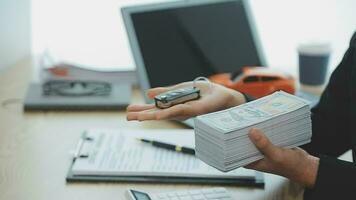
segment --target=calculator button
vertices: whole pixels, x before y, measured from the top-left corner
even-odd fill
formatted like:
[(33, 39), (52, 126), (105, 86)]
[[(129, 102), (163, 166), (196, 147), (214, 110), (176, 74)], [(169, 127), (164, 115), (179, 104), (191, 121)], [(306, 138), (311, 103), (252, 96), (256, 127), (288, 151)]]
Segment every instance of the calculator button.
[(169, 193), (166, 195), (171, 198), (172, 197), (176, 197), (176, 194), (173, 192)]
[(202, 193), (198, 190), (192, 190), (188, 192), (190, 193), (188, 194), (193, 195), (198, 195)]
[(205, 194), (212, 194), (215, 192), (211, 189), (202, 189), (202, 193)]
[(183, 196), (183, 197), (178, 198), (181, 200), (192, 200), (191, 197), (187, 196)]
[(172, 192), (165, 192), (153, 194), (152, 197), (156, 197), (157, 198), (152, 198), (152, 200), (233, 200), (226, 189), (222, 187), (216, 187), (214, 188), (207, 188), (199, 190), (196, 189), (192, 190), (188, 190)]
[(159, 198), (162, 198), (166, 196), (163, 194), (157, 194), (155, 195)]
[(192, 199), (195, 200), (204, 200), (205, 199), (204, 195), (200, 194), (196, 194), (198, 195), (192, 195)]
[(164, 193), (160, 193), (155, 195), (160, 199), (166, 199), (167, 197), (168, 196)]
[(229, 196), (227, 197), (219, 198), (219, 200), (234, 200)]
[(156, 200), (159, 199), (156, 194), (151, 194), (149, 195), (152, 200)]
[(205, 198), (206, 197), (209, 199), (218, 199), (228, 197), (228, 194), (224, 193), (213, 193), (211, 194), (205, 194)]
[(228, 191), (224, 188), (215, 188), (214, 191), (218, 193), (225, 193)]
[(186, 191), (179, 191), (178, 193), (177, 191), (177, 196), (182, 197), (183, 196), (187, 196), (190, 194)]

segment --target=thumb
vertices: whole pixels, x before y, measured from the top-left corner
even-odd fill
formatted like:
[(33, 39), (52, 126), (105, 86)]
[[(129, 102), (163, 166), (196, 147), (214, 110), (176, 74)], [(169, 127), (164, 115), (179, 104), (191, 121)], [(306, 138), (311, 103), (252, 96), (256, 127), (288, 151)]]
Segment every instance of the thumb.
[(278, 157), (279, 151), (279, 149), (272, 144), (269, 140), (263, 133), (262, 131), (258, 129), (252, 128), (249, 133), (249, 137), (252, 142), (262, 154), (263, 154), (267, 157), (272, 158)]
[(150, 89), (147, 92), (147, 96), (152, 99), (153, 98), (158, 95), (165, 92), (172, 90), (178, 89), (183, 87), (192, 86), (193, 86), (193, 83), (191, 82), (182, 82), (184, 83), (180, 83), (176, 85), (165, 87), (158, 87)]

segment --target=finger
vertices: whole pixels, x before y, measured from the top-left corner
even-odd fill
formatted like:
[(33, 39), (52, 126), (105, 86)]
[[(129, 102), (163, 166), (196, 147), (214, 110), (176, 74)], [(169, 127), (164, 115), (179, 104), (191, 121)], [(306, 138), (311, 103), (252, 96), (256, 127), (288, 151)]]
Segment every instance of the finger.
[(157, 115), (157, 111), (153, 110), (149, 110), (151, 111), (135, 112), (131, 112), (127, 113), (127, 120), (129, 121), (136, 120), (140, 121), (151, 120), (155, 120)]
[(138, 115), (137, 119), (140, 121), (153, 120), (157, 120), (157, 113), (160, 111), (154, 110), (150, 111), (142, 112)]
[(126, 110), (129, 112), (135, 112), (142, 111), (154, 108), (156, 106), (153, 104), (144, 104), (140, 105), (136, 104), (131, 104), (133, 105), (129, 105)]
[(159, 94), (169, 91), (171, 87), (156, 87), (158, 88), (153, 88), (148, 90), (147, 92), (147, 96), (152, 99), (153, 98)]
[(190, 106), (186, 104), (179, 104), (163, 110), (160, 111), (162, 112), (157, 113), (157, 119), (168, 119), (179, 118), (183, 119), (186, 118), (190, 118), (187, 116), (192, 116), (193, 114), (191, 106)]
[(272, 144), (269, 140), (259, 129), (254, 129), (254, 128), (250, 130), (249, 137), (250, 139), (260, 152), (269, 158), (273, 159), (274, 160), (279, 158), (280, 157), (280, 153), (279, 149)]
[(191, 101), (184, 103), (185, 104), (190, 107), (190, 113), (194, 113), (194, 115), (198, 115), (211, 112), (212, 111), (214, 111), (215, 110), (210, 108), (211, 104), (209, 105), (204, 101), (201, 99), (202, 97), (201, 98)]
[(192, 85), (192, 82), (182, 82), (184, 83), (180, 83), (172, 86), (166, 87), (159, 87), (150, 89), (147, 91), (147, 95), (149, 98), (153, 98), (159, 94), (172, 90), (173, 90), (184, 87), (189, 86), (187, 85)]
[(260, 171), (266, 171), (268, 170), (268, 166), (267, 162), (263, 159), (256, 161), (245, 166), (244, 167), (244, 168), (257, 170)]
[(137, 120), (139, 113), (140, 112), (131, 112), (127, 113), (126, 117), (127, 121), (130, 121)]

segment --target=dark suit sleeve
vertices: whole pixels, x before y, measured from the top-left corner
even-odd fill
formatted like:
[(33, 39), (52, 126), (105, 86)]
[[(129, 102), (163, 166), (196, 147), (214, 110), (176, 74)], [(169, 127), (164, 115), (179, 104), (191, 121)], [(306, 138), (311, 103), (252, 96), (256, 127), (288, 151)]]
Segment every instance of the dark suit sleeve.
[(318, 105), (312, 109), (312, 142), (302, 147), (304, 149), (309, 153), (315, 155), (323, 154), (333, 156), (339, 156), (350, 148), (350, 115), (349, 115), (351, 87), (351, 76), (352, 68), (355, 63), (353, 63), (355, 55), (355, 48), (353, 44), (356, 39), (356, 35), (354, 35), (350, 46), (339, 65), (332, 74), (332, 75), (326, 88), (322, 95)]
[(356, 187), (355, 183), (356, 179), (356, 165), (353, 163), (340, 160), (327, 156), (320, 155), (320, 160), (317, 178), (313, 189), (306, 189), (304, 195), (305, 200), (314, 199), (318, 200), (321, 199), (325, 200), (332, 199), (332, 200), (339, 199), (354, 199), (356, 196)]
[(353, 89), (351, 84), (355, 82), (355, 77), (351, 77), (355, 68), (356, 53), (355, 49), (356, 39), (356, 34), (354, 34), (351, 44), (342, 61), (335, 71), (334, 71), (327, 87), (323, 94), (319, 103), (312, 111), (313, 136), (310, 144), (302, 147), (310, 153), (319, 156), (320, 160), (316, 182), (313, 189), (305, 189), (304, 199), (352, 199), (356, 197), (356, 164), (339, 160), (336, 157), (351, 148), (351, 134), (356, 130), (350, 130), (351, 123), (356, 123), (350, 121), (351, 116), (350, 111), (351, 106), (356, 106), (355, 102), (351, 102), (351, 93)]

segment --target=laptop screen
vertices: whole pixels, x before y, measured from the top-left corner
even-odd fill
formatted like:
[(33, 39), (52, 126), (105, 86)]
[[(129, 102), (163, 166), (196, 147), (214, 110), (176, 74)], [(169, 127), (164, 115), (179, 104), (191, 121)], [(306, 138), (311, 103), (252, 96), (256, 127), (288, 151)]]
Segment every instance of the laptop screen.
[(188, 6), (150, 11), (145, 11), (132, 13), (131, 17), (136, 36), (151, 88), (152, 87), (171, 85), (185, 81), (190, 81), (199, 76), (207, 76), (217, 73), (238, 71), (242, 66), (258, 66), (263, 64), (259, 55), (256, 43), (253, 36), (245, 6), (242, 1), (230, 1), (226, 2)]

